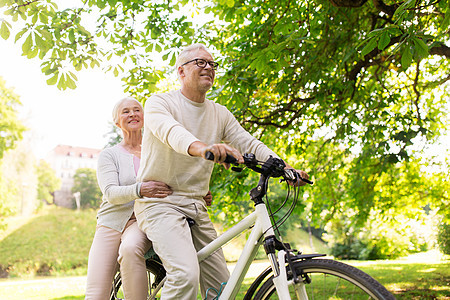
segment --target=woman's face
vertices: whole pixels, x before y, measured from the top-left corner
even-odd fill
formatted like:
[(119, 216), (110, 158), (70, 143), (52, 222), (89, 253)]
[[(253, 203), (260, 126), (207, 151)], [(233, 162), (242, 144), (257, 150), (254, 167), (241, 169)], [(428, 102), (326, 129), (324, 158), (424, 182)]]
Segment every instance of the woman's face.
[(120, 106), (118, 112), (119, 116), (117, 126), (123, 130), (128, 131), (134, 131), (141, 130), (143, 126), (143, 114), (141, 106), (137, 102), (133, 100), (125, 100)]

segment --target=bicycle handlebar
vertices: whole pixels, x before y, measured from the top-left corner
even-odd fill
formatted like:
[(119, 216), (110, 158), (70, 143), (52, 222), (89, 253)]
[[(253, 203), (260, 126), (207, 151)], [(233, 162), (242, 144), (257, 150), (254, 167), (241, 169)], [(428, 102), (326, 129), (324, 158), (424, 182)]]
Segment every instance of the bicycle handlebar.
[[(271, 157), (265, 162), (261, 162), (257, 160), (254, 154), (250, 153), (243, 154), (244, 161), (244, 165), (253, 170), (257, 172), (265, 175), (271, 177), (282, 177), (286, 180), (296, 182), (297, 180), (301, 180), (306, 183), (313, 184), (313, 182), (305, 178), (302, 178), (299, 173), (292, 169), (285, 169), (286, 165), (281, 159)], [(227, 154), (226, 158), (224, 162), (231, 164), (238, 165), (236, 158), (231, 155)], [(214, 155), (211, 151), (207, 151), (204, 157), (208, 160), (214, 160)], [(243, 169), (237, 168), (232, 168), (232, 170), (240, 172)]]
[[(226, 158), (224, 162), (227, 163), (233, 164), (237, 164), (237, 159), (231, 155), (227, 154)], [(205, 155), (205, 158), (208, 160), (214, 161), (214, 154), (212, 152), (208, 151), (207, 151)]]

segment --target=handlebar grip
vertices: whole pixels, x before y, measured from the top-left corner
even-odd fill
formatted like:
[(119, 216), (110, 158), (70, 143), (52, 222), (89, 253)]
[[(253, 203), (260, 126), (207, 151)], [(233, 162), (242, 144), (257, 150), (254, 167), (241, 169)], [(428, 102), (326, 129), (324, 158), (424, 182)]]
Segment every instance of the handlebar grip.
[(293, 169), (285, 169), (285, 175), (287, 180), (291, 180), (295, 182), (295, 181), (300, 180), (311, 185), (314, 183), (308, 179), (301, 177), (299, 173), (298, 173)]
[[(226, 158), (224, 162), (227, 163), (233, 164), (237, 163), (237, 159), (234, 156), (227, 154)], [(208, 151), (205, 154), (205, 158), (208, 160), (214, 160), (214, 154), (212, 152)]]
[(311, 185), (313, 184), (313, 182), (307, 179), (300, 176), (299, 175), (300, 180), (301, 180)]

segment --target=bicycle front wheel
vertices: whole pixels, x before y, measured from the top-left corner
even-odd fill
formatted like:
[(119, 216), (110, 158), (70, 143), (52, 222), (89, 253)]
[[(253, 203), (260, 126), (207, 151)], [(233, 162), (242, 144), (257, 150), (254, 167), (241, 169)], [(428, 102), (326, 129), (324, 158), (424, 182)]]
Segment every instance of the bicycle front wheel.
[[(293, 263), (293, 268), (301, 282), (296, 284), (292, 283), (292, 272), (287, 265), (288, 278), (290, 282), (289, 286), (291, 298), (305, 300), (303, 295), (307, 295), (307, 299), (365, 299), (388, 300), (395, 299), (389, 291), (383, 286), (369, 275), (358, 269), (340, 262), (324, 259), (309, 259), (298, 261)], [(278, 299), (272, 276), (262, 285), (255, 295), (254, 300)], [(296, 288), (304, 291), (302, 292), (296, 292)]]

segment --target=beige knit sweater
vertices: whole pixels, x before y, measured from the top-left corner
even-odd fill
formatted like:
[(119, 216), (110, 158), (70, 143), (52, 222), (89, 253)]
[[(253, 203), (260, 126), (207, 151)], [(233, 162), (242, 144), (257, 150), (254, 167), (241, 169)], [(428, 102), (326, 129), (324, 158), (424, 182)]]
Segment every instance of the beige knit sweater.
[(198, 157), (193, 157), (188, 154), (189, 145), (196, 141), (201, 141), (207, 144), (213, 144), (223, 142), (229, 144), (237, 149), (242, 153), (254, 153), (258, 159), (266, 160), (270, 155), (278, 157), (270, 149), (243, 129), (227, 108), (208, 99), (202, 103), (193, 102), (183, 95), (180, 90), (167, 93), (155, 95), (149, 98), (145, 105), (144, 129), (140, 167), (137, 178), (139, 182), (154, 180), (164, 182), (172, 188), (173, 194), (165, 199), (143, 198), (136, 200), (138, 202), (165, 201), (177, 204), (186, 204), (187, 199), (201, 199), (209, 191), (209, 183), (214, 163)]

